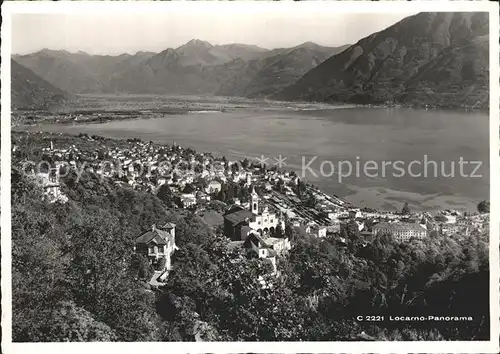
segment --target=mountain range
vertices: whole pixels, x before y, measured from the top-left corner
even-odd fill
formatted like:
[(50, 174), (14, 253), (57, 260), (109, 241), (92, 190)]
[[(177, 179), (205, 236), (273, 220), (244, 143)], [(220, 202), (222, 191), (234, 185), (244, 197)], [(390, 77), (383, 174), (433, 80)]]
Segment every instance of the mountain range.
[(169, 48), (159, 53), (140, 52), (133, 55), (125, 54), (114, 56), (92, 55), (83, 52), (73, 53), (45, 49), (32, 54), (14, 56), (15, 60), (33, 71), (50, 83), (70, 93), (144, 93), (234, 95), (260, 97), (275, 93), (293, 83), (305, 73), (332, 55), (348, 47), (344, 46), (337, 48), (324, 47), (310, 42), (291, 48), (282, 48), (269, 50), (254, 46), (239, 44), (213, 45), (205, 41), (195, 39), (175, 49)]
[(272, 97), (276, 99), (293, 101), (298, 100), (330, 102), (373, 103), (395, 102), (404, 104), (446, 106), (471, 106), (482, 107), (488, 105), (489, 87), (489, 40), (488, 13), (443, 13), (422, 13), (409, 17), (382, 31), (364, 38), (341, 53), (330, 58), (311, 70), (292, 85)]
[(11, 59), (11, 107), (17, 109), (49, 109), (53, 107), (64, 103), (70, 97), (65, 92), (44, 80), (28, 69), (20, 65), (15, 61)]
[[(92, 55), (82, 52), (72, 53), (62, 50), (45, 49), (28, 55), (14, 55), (13, 59), (39, 77), (40, 87), (54, 87), (54, 93), (62, 90), (71, 94), (98, 93), (144, 93), (236, 96), (293, 101), (346, 102), (366, 104), (395, 103), (416, 105), (484, 107), (488, 105), (489, 75), (489, 62), (488, 13), (422, 13), (408, 17), (388, 28), (362, 39), (353, 45), (326, 47), (310, 42), (291, 48), (266, 49), (255, 46), (240, 44), (213, 45), (205, 41), (194, 39), (177, 48), (168, 48), (159, 53), (145, 52), (112, 56)], [(23, 91), (18, 83), (18, 92)]]

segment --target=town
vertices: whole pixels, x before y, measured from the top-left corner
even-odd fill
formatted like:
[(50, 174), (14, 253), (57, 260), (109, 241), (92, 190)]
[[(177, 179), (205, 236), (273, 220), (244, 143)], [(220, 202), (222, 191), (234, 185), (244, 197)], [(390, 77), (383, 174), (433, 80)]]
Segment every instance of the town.
[[(25, 173), (31, 175), (44, 192), (44, 197), (51, 203), (65, 203), (68, 199), (60, 189), (60, 177), (72, 169), (80, 173), (90, 173), (109, 180), (122, 187), (153, 193), (173, 209), (192, 212), (199, 216), (215, 231), (224, 235), (230, 247), (243, 249), (259, 258), (267, 259), (272, 265), (274, 275), (279, 274), (276, 259), (293, 247), (292, 233), (301, 236), (335, 239), (341, 248), (347, 241), (343, 229), (349, 226), (357, 229), (362, 243), (367, 244), (380, 235), (389, 235), (397, 242), (409, 242), (413, 239), (441, 236), (445, 237), (460, 233), (467, 235), (488, 232), (489, 213), (466, 213), (455, 210), (441, 210), (435, 216), (427, 212), (411, 212), (407, 203), (402, 211), (379, 211), (353, 205), (342, 198), (324, 193), (312, 185), (304, 182), (292, 171), (281, 171), (274, 166), (269, 167), (247, 159), (240, 161), (229, 161), (224, 157), (216, 157), (209, 153), (199, 153), (174, 143), (170, 145), (161, 145), (134, 139), (108, 144), (103, 142), (104, 138), (82, 134), (77, 137), (82, 144), (75, 144), (56, 135), (45, 137), (46, 145), (39, 152), (42, 163), (37, 165), (24, 161), (14, 140), (13, 145), (13, 156)], [(167, 223), (163, 225), (154, 225), (136, 238), (134, 251), (147, 257), (156, 270), (149, 284), (160, 285), (165, 280), (172, 265), (171, 257), (177, 248), (175, 241), (175, 223)]]

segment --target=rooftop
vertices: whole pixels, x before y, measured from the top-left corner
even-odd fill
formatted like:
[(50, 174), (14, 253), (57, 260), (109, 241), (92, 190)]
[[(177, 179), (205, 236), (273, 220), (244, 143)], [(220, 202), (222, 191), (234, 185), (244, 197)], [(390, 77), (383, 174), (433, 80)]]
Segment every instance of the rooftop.
[(240, 209), (225, 215), (224, 216), (225, 220), (226, 219), (234, 225), (244, 221), (247, 219), (251, 219), (253, 215), (250, 211), (244, 209)]
[(420, 224), (412, 223), (390, 223), (382, 222), (373, 226), (373, 229), (377, 228), (378, 229), (383, 228), (381, 229), (386, 229), (386, 228), (394, 230), (409, 230), (411, 229), (421, 231), (421, 230), (425, 230)]
[(269, 237), (264, 240), (264, 241), (267, 245), (272, 246), (277, 243), (281, 242), (285, 239), (281, 238)]
[(169, 222), (166, 223), (162, 226), (159, 228), (164, 229), (170, 229), (175, 228), (176, 224)]
[(138, 244), (144, 244), (155, 243), (158, 245), (165, 245), (172, 241), (173, 244), (174, 240), (173, 237), (169, 232), (157, 229), (152, 229), (143, 234), (135, 239), (135, 243)]

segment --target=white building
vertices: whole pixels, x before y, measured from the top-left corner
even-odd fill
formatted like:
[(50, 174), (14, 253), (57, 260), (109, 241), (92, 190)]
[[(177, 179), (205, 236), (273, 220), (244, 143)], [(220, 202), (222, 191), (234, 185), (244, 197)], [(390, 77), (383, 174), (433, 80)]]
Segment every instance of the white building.
[(187, 193), (183, 194), (180, 197), (184, 207), (187, 208), (197, 204), (196, 199), (196, 198), (194, 194)]
[(209, 182), (205, 190), (208, 194), (216, 193), (220, 192), (220, 191), (222, 187), (221, 183), (215, 180), (213, 180)]
[(267, 206), (264, 206), (260, 212), (259, 207), (259, 197), (254, 188), (252, 190), (250, 207), (253, 217), (248, 226), (253, 230), (257, 231), (261, 235), (273, 234), (279, 224), (284, 231), (284, 222), (280, 220), (278, 216), (274, 213), (270, 213)]
[(276, 256), (282, 255), (291, 249), (291, 244), (288, 238), (278, 238), (270, 237), (265, 239), (256, 233), (255, 232), (251, 232), (245, 241), (244, 245), (247, 250), (256, 253), (259, 258), (268, 259), (271, 263), (273, 267), (273, 274), (277, 274)]
[(37, 183), (43, 188), (44, 199), (50, 203), (53, 203), (57, 201), (64, 203), (68, 201), (68, 198), (60, 191), (59, 176), (59, 170), (60, 166), (58, 165), (55, 167), (50, 169), (48, 173), (36, 173), (36, 179)]
[(314, 235), (319, 238), (323, 238), (326, 237), (327, 232), (327, 228), (325, 226), (321, 226), (315, 225), (310, 228), (310, 233)]
[(406, 241), (414, 237), (415, 238), (422, 239), (427, 236), (427, 230), (422, 225), (413, 223), (405, 223), (401, 222), (391, 223), (382, 222), (377, 224), (372, 227), (372, 231), (374, 235), (389, 234), (393, 236), (396, 240), (401, 241)]
[(134, 250), (136, 253), (141, 254), (147, 258), (151, 264), (157, 264), (160, 259), (165, 259), (164, 267), (161, 271), (171, 269), (171, 256), (177, 248), (175, 241), (175, 224), (167, 223), (160, 228), (158, 228), (154, 224), (151, 229), (135, 239)]

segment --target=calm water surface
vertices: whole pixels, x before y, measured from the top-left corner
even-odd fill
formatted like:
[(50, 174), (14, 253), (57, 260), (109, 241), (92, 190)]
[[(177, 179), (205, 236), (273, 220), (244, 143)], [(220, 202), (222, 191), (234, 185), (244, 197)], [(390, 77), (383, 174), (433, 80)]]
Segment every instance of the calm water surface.
[[(255, 158), (262, 155), (268, 157), (271, 163), (280, 155), (286, 158), (287, 167), (302, 173), (302, 167), (317, 155), (315, 162), (310, 165), (314, 173), (306, 169), (305, 177), (327, 192), (345, 196), (352, 201), (366, 206), (387, 209), (399, 208), (402, 202), (407, 201), (416, 208), (448, 207), (474, 209), (477, 202), (489, 197), (489, 120), (486, 113), (455, 112), (427, 110), (368, 108), (351, 108), (347, 109), (323, 110), (214, 113), (164, 116), (165, 118), (122, 121), (84, 125), (44, 125), (41, 130), (74, 134), (82, 132), (115, 138), (128, 138), (137, 137), (144, 140), (170, 144), (174, 141), (184, 146), (193, 148), (198, 151), (209, 151), (232, 159)], [(481, 161), (482, 165), (476, 173), (482, 177), (460, 177), (460, 158), (466, 161)], [(343, 178), (340, 184), (338, 174), (331, 171), (331, 165), (338, 171), (339, 161), (349, 161), (353, 169), (352, 176)], [(470, 175), (475, 168), (469, 163), (463, 167), (463, 174)], [(423, 165), (425, 160), (438, 163), (437, 172), (433, 163), (429, 162), (426, 177)], [(447, 175), (453, 172), (451, 164), (455, 164), (454, 177), (443, 177), (442, 162)], [(369, 166), (379, 166), (368, 170), (369, 176), (365, 175), (362, 167), (368, 162)], [(397, 160), (404, 173), (391, 167)], [(420, 161), (413, 163), (410, 177), (409, 165), (413, 161)], [(385, 175), (381, 166), (386, 161)], [(321, 162), (325, 176), (321, 176)], [(356, 173), (356, 162), (360, 168)], [(348, 166), (344, 163), (344, 173)]]

